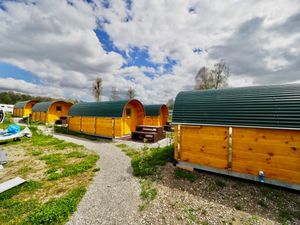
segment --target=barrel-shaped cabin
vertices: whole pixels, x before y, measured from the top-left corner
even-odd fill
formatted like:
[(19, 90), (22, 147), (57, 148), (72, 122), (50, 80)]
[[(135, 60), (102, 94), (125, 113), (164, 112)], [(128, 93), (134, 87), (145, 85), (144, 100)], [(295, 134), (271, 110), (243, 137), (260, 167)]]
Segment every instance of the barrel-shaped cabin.
[(76, 104), (70, 109), (68, 122), (68, 126), (69, 130), (97, 136), (106, 137), (110, 138), (121, 137), (129, 135), (136, 130), (136, 125), (142, 125), (145, 113), (144, 112), (144, 108), (141, 102), (135, 99), (130, 100), (110, 101), (100, 102), (96, 102), (80, 103)]
[(159, 126), (163, 126), (167, 124), (169, 114), (167, 106), (164, 104), (157, 104), (153, 105), (144, 105), (145, 112), (144, 125)]
[(39, 100), (30, 100), (26, 101), (18, 102), (14, 105), (13, 116), (16, 117), (27, 117), (31, 115), (32, 114), (32, 110), (33, 106), (39, 102)]
[(67, 117), (70, 109), (73, 104), (69, 102), (61, 100), (57, 100), (59, 101), (55, 101), (41, 102), (36, 104), (32, 109), (32, 120), (35, 121), (45, 123), (54, 123), (61, 118)]
[(188, 91), (180, 92), (176, 98), (173, 114), (173, 122), (175, 130), (175, 139), (174, 156), (179, 166), (194, 168), (272, 184), (300, 190), (300, 85), (270, 86), (237, 88), (218, 90), (196, 91)]

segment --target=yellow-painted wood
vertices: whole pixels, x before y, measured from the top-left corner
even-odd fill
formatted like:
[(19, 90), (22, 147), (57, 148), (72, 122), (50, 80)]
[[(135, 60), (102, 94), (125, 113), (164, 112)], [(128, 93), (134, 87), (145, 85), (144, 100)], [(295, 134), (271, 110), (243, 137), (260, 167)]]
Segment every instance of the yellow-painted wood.
[(131, 100), (124, 108), (122, 118), (100, 117), (73, 117), (69, 118), (68, 122), (69, 130), (91, 134), (99, 136), (110, 137), (121, 137), (126, 135), (130, 135), (132, 131), (134, 131), (137, 125), (143, 124), (144, 115), (144, 111), (143, 107), (139, 101), (135, 100)]
[(159, 116), (145, 116), (143, 124), (145, 125), (156, 126), (163, 126), (167, 124), (169, 113), (168, 108), (164, 105), (163, 104), (160, 110)]
[(59, 117), (67, 117), (68, 115), (69, 110), (73, 104), (68, 102), (62, 101), (56, 101), (48, 108), (47, 112), (33, 112), (32, 114), (32, 118), (35, 122), (36, 121), (44, 123), (53, 123), (58, 120), (61, 118)]
[(81, 117), (70, 117), (68, 121), (69, 129), (70, 130), (78, 132), (82, 131), (81, 130)]
[(31, 100), (27, 102), (23, 108), (15, 108), (13, 112), (13, 116), (16, 117), (27, 117), (31, 115), (32, 113), (32, 108), (35, 104), (39, 102), (40, 101), (35, 100)]
[[(228, 159), (229, 137), (229, 132), (228, 128), (224, 127), (214, 127), (204, 126), (206, 127), (198, 126), (181, 126), (180, 131), (181, 135), (180, 148), (180, 160), (183, 161), (196, 164), (199, 164), (203, 166), (211, 166), (217, 168), (225, 169), (228, 168)], [(178, 128), (175, 126), (175, 147), (176, 145), (175, 153), (175, 157), (177, 157), (177, 145), (178, 141), (177, 132)]]
[(232, 170), (236, 172), (246, 173), (258, 176), (259, 171), (264, 171), (266, 179), (268, 178), (300, 184), (300, 131), (284, 130), (261, 129), (249, 128), (233, 128), (233, 155)]

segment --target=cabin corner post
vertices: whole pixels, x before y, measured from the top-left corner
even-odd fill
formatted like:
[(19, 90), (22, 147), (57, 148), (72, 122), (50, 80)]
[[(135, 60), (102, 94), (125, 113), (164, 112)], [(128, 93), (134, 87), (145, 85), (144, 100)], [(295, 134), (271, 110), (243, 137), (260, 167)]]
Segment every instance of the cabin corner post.
[(228, 141), (228, 170), (230, 170), (231, 172), (232, 168), (232, 155), (233, 149), (232, 142), (233, 144), (232, 138), (233, 134), (232, 136), (233, 129), (234, 128), (230, 127), (228, 129), (228, 138), (229, 136)]
[(80, 132), (82, 132), (82, 116), (80, 116)]
[(178, 125), (177, 132), (178, 132), (177, 139), (177, 160), (179, 163), (180, 159), (181, 144), (181, 125)]
[(97, 117), (94, 117), (94, 121), (95, 119), (94, 123), (95, 125), (94, 130), (96, 131), (94, 133), (96, 136), (97, 132)]
[(115, 138), (115, 120), (116, 119), (112, 118), (112, 138)]

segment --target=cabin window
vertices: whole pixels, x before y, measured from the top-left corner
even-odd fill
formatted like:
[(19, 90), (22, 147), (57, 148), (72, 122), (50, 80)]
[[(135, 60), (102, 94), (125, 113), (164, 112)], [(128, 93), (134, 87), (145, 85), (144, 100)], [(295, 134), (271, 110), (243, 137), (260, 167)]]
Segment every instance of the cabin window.
[(56, 110), (57, 112), (61, 112), (62, 111), (62, 107), (60, 106), (56, 106)]
[(126, 116), (130, 117), (131, 115), (131, 109), (126, 109)]

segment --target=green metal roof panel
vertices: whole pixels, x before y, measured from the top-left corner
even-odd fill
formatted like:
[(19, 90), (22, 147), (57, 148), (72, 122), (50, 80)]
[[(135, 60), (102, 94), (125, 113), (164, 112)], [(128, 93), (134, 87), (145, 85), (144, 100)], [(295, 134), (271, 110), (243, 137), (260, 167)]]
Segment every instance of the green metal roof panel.
[(159, 116), (160, 114), (161, 106), (162, 108), (163, 104), (157, 104), (155, 105), (144, 105), (145, 112), (145, 116)]
[(32, 112), (47, 112), (49, 108), (52, 104), (56, 102), (57, 101), (51, 101), (47, 102), (41, 102), (34, 105), (32, 109)]
[(173, 114), (173, 123), (201, 124), (206, 125), (222, 125), (235, 126), (258, 127), (291, 128), (295, 128), (300, 129), (300, 85), (295, 84), (291, 85), (283, 85), (263, 86), (214, 90), (198, 91), (188, 91), (180, 92), (177, 96), (175, 102)]
[(114, 101), (96, 102), (78, 103), (72, 106), (69, 112), (69, 116), (83, 116), (104, 117), (122, 117), (124, 108), (127, 104), (129, 100), (121, 100), (119, 101)]
[(25, 106), (30, 100), (28, 101), (17, 102), (14, 106), (14, 108), (17, 108), (15, 109), (20, 108), (24, 108)]

